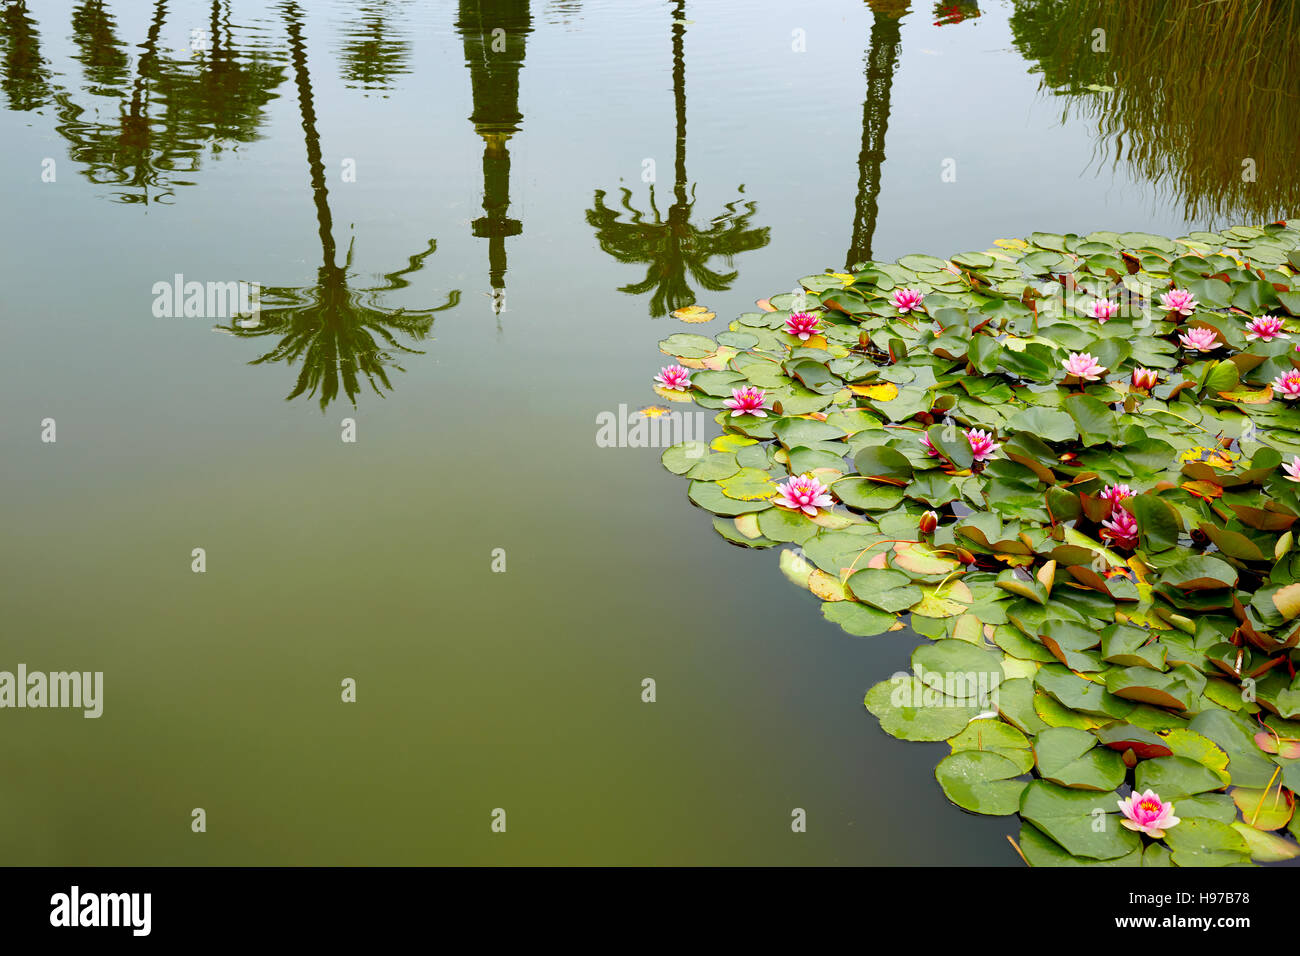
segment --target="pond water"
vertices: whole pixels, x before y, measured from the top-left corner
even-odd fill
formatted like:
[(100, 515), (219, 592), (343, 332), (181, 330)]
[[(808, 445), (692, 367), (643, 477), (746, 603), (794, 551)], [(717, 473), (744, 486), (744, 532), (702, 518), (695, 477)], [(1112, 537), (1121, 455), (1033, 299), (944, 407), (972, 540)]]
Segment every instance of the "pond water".
[[(432, 3), (82, 2), (38, 0), (0, 9), (0, 397), (7, 540), (0, 559), (5, 618), (0, 669), (103, 671), (103, 714), (6, 709), (0, 743), (0, 857), (14, 864), (640, 863), (645, 864), (1019, 864), (1006, 839), (1016, 821), (971, 817), (947, 803), (931, 775), (943, 748), (888, 739), (861, 705), (865, 689), (905, 665), (917, 639), (910, 631), (856, 640), (821, 618), (813, 597), (786, 584), (773, 557), (726, 544), (650, 448), (598, 446), (597, 416), (656, 403), (657, 341), (676, 331), (718, 332), (735, 315), (812, 271), (914, 252), (948, 255), (1037, 230), (1183, 232), (1280, 214), (1295, 197), (1285, 178), (1298, 112), (1259, 104), (1245, 120), (1227, 97), (1202, 99), (1198, 125), (1258, 140), (1216, 165), (1187, 163), (1186, 130), (1133, 94), (1117, 109), (1083, 3), (800, 3), (496, 0)], [(261, 325), (169, 308), (178, 283), (261, 283)], [(697, 302), (718, 313), (711, 325), (686, 326), (664, 313)], [(1251, 192), (1237, 185), (1246, 158), (1259, 170)], [(1122, 51), (1125, 20), (1100, 27)], [(792, 809), (807, 811), (807, 833), (791, 833)], [(507, 811), (507, 833), (491, 832), (493, 809)], [(192, 809), (205, 809), (207, 832), (191, 832)], [(343, 679), (356, 680), (356, 703), (340, 701)], [(656, 681), (656, 702), (642, 702), (642, 679)], [(1115, 135), (1132, 151), (1114, 163)]]

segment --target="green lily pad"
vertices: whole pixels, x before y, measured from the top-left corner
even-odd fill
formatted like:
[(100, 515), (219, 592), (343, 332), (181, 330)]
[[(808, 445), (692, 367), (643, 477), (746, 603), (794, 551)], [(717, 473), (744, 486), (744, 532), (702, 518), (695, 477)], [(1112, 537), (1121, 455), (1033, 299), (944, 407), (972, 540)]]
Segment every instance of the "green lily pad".
[(871, 687), (864, 700), (867, 709), (880, 721), (882, 729), (891, 736), (914, 741), (940, 741), (952, 737), (981, 712), (975, 707), (965, 705), (924, 684), (913, 675), (899, 675)]
[(1053, 727), (1038, 733), (1034, 743), (1037, 767), (1042, 778), (1064, 787), (1112, 792), (1125, 779), (1126, 769), (1118, 753), (1098, 746), (1098, 738), (1092, 732), (1066, 727)]
[(1116, 859), (1140, 850), (1141, 843), (1136, 833), (1121, 826), (1118, 821), (1118, 805), (1114, 794), (1071, 789), (1036, 779), (1027, 786), (1022, 797), (1020, 812), (1022, 816), (1073, 856), (1102, 860)]
[(848, 587), (858, 600), (887, 612), (897, 612), (906, 610), (922, 599), (921, 590), (903, 573), (886, 569), (864, 569), (854, 573), (848, 580)]
[(1222, 866), (1247, 864), (1250, 859), (1250, 848), (1243, 836), (1230, 825), (1209, 819), (1192, 819), (1183, 821), (1166, 831), (1165, 841), (1172, 852), (1172, 862), (1178, 866)]
[(1143, 849), (1140, 843), (1125, 855), (1106, 860), (1100, 860), (1072, 855), (1040, 830), (1028, 823), (1023, 823), (1020, 830), (1018, 846), (1028, 864), (1034, 867), (1070, 867), (1093, 866), (1111, 867), (1122, 866), (1129, 867), (1145, 865)]
[(1149, 789), (1154, 791), (1167, 801), (1177, 797), (1199, 794), (1204, 792), (1222, 789), (1225, 784), (1211, 769), (1188, 758), (1175, 755), (1145, 760), (1138, 764), (1135, 774), (1134, 789), (1143, 792)]
[(1021, 796), (1029, 781), (1013, 779), (1024, 773), (1017, 765), (1005, 757), (989, 751), (958, 751), (941, 760), (935, 771), (935, 776), (948, 799), (958, 806), (971, 812), (989, 815), (1008, 815), (1018, 812)]
[(874, 636), (887, 632), (898, 623), (896, 615), (869, 606), (849, 601), (835, 601), (822, 603), (822, 614), (828, 620), (837, 624), (848, 633), (857, 636)]

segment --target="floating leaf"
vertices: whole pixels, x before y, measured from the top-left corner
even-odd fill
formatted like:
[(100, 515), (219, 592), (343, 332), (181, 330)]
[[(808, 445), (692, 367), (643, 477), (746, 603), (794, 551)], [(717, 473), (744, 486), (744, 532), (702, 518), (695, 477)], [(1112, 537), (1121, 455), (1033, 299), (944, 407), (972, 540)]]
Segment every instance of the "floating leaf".
[(935, 776), (948, 799), (958, 806), (972, 812), (990, 815), (1008, 815), (1018, 812), (1022, 793), (1029, 782), (1016, 779), (1023, 771), (1012, 761), (998, 754), (985, 751), (958, 751), (941, 760), (935, 771)]
[(777, 495), (777, 486), (766, 470), (755, 468), (740, 468), (733, 474), (718, 480), (717, 484), (725, 496), (740, 501), (766, 501)]
[(892, 736), (913, 741), (940, 741), (953, 736), (980, 712), (976, 707), (964, 705), (925, 685), (913, 675), (900, 675), (875, 685), (867, 693), (864, 702), (868, 710), (879, 719), (882, 729)]
[(921, 589), (911, 583), (907, 575), (897, 571), (882, 569), (865, 569), (858, 571), (849, 578), (848, 587), (858, 600), (885, 611), (893, 612), (904, 611), (922, 599)]
[(675, 310), (671, 313), (672, 317), (688, 323), (701, 323), (710, 321), (716, 317), (715, 313), (702, 306), (696, 305), (692, 305)]
[(1269, 831), (1282, 829), (1290, 822), (1294, 813), (1294, 795), (1284, 787), (1274, 787), (1264, 790), (1234, 787), (1229, 792), (1244, 821), (1256, 829)]
[(1180, 866), (1219, 866), (1238, 865), (1248, 862), (1250, 858), (1250, 849), (1243, 836), (1230, 825), (1209, 819), (1187, 819), (1166, 831), (1165, 841), (1171, 849), (1173, 864)]
[[(1026, 787), (1022, 797), (1020, 812), (1022, 816), (1072, 855), (1100, 860), (1116, 859), (1140, 849), (1141, 843), (1137, 834), (1119, 825), (1117, 821), (1118, 807), (1115, 794), (1070, 789), (1036, 779)], [(1100, 817), (1093, 811), (1101, 811)]]
[(849, 601), (834, 603), (823, 603), (822, 608), (823, 616), (838, 625), (850, 634), (857, 636), (873, 636), (887, 632), (898, 623), (896, 616), (873, 607)]
[(1112, 791), (1124, 780), (1126, 771), (1119, 754), (1098, 746), (1098, 739), (1092, 732), (1066, 727), (1054, 727), (1043, 731), (1037, 737), (1034, 744), (1037, 767), (1042, 778), (1065, 787), (1101, 791)]

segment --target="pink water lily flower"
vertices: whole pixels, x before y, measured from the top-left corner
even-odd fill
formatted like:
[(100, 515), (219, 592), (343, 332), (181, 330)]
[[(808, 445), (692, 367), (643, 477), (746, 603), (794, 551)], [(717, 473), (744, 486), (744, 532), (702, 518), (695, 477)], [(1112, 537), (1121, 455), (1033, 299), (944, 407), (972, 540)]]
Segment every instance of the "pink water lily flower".
[(1107, 485), (1099, 496), (1100, 499), (1117, 503), (1127, 498), (1133, 497), (1135, 493), (1128, 484)]
[(764, 407), (766, 398), (764, 391), (754, 386), (743, 386), (745, 387), (734, 388), (732, 398), (724, 400), (724, 405), (732, 410), (730, 415), (735, 416), (747, 414), (762, 418), (768, 416)]
[(1283, 468), (1287, 475), (1289, 481), (1300, 482), (1300, 457), (1293, 457), (1292, 463), (1286, 464), (1284, 462)]
[(894, 290), (891, 296), (891, 303), (902, 313), (906, 313), (921, 306), (925, 295), (920, 291), (908, 288)]
[(977, 429), (969, 429), (964, 431), (974, 457), (974, 461), (986, 461), (992, 459), (1000, 448), (1000, 444), (994, 442), (992, 433)]
[(1108, 320), (1115, 317), (1119, 312), (1119, 303), (1106, 299), (1096, 299), (1088, 306), (1088, 314), (1103, 324)]
[(1175, 289), (1161, 296), (1160, 303), (1166, 310), (1184, 315), (1190, 315), (1199, 304), (1190, 291)]
[(1095, 381), (1100, 379), (1101, 374), (1105, 372), (1106, 368), (1099, 365), (1094, 357), (1087, 353), (1070, 353), (1069, 357), (1062, 363), (1067, 374), (1075, 376), (1085, 381)]
[(1119, 808), (1125, 819), (1121, 820), (1122, 825), (1131, 830), (1145, 833), (1155, 839), (1162, 839), (1165, 835), (1165, 831), (1179, 823), (1181, 819), (1173, 815), (1174, 804), (1164, 802), (1154, 791), (1149, 789), (1141, 794), (1134, 792), (1127, 798), (1118, 801)]
[(1155, 388), (1158, 382), (1158, 373), (1154, 370), (1141, 367), (1133, 368), (1131, 380), (1133, 388), (1148, 392)]
[(662, 368), (659, 375), (655, 376), (654, 381), (665, 389), (677, 391), (686, 391), (691, 387), (689, 370), (679, 365), (675, 365)]
[(795, 312), (787, 319), (784, 331), (789, 334), (798, 338), (802, 341), (806, 341), (813, 335), (821, 331), (819, 326), (820, 316), (803, 312)]
[(1179, 340), (1185, 348), (1207, 353), (1216, 349), (1222, 344), (1219, 340), (1217, 330), (1210, 328), (1199, 327), (1190, 329), (1187, 333), (1179, 335)]
[(1136, 520), (1127, 510), (1117, 504), (1112, 510), (1111, 518), (1102, 522), (1101, 538), (1112, 542), (1115, 546), (1129, 550), (1135, 548), (1138, 542), (1138, 528)]
[(1293, 370), (1277, 376), (1272, 383), (1272, 388), (1279, 398), (1289, 401), (1300, 398), (1300, 370)]
[(808, 475), (790, 477), (786, 482), (777, 485), (777, 493), (772, 499), (774, 503), (780, 506), (801, 511), (812, 517), (817, 516), (819, 508), (831, 508), (835, 503), (829, 492), (829, 488), (816, 479)]
[(1274, 339), (1290, 339), (1290, 335), (1284, 332), (1284, 320), (1275, 316), (1264, 316), (1252, 319), (1246, 326), (1246, 340), (1253, 340), (1258, 339), (1264, 342), (1268, 342)]
[(920, 435), (920, 442), (925, 449), (928, 457), (940, 457), (940, 452), (934, 446), (927, 433), (923, 432)]

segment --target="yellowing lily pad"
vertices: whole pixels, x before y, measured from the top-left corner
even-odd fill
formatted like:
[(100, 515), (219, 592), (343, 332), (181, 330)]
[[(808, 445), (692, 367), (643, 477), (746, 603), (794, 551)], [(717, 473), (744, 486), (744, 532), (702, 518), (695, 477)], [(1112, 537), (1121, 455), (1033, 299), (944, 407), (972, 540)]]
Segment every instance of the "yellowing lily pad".
[(878, 401), (891, 401), (897, 398), (899, 393), (897, 386), (887, 382), (873, 385), (851, 385), (850, 390), (854, 393)]
[(1282, 829), (1291, 821), (1294, 811), (1294, 796), (1287, 788), (1274, 786), (1266, 790), (1237, 787), (1232, 788), (1229, 792), (1244, 821), (1257, 829), (1269, 831)]
[(892, 563), (903, 570), (922, 575), (947, 574), (961, 568), (961, 562), (955, 557), (940, 551), (927, 544), (896, 543), (894, 549), (895, 554)]
[(912, 607), (912, 613), (925, 617), (944, 618), (966, 613), (974, 599), (969, 587), (959, 579), (944, 585), (924, 585), (920, 587), (923, 599)]
[(771, 499), (777, 494), (777, 484), (766, 471), (757, 468), (743, 467), (732, 475), (721, 479), (717, 483), (725, 496), (741, 501), (753, 501)]
[(707, 322), (715, 318), (716, 314), (705, 307), (696, 304), (672, 311), (671, 316), (685, 322), (694, 324)]

